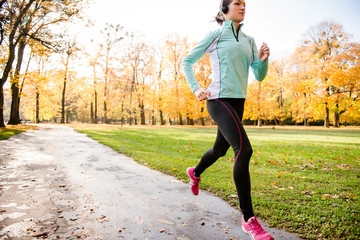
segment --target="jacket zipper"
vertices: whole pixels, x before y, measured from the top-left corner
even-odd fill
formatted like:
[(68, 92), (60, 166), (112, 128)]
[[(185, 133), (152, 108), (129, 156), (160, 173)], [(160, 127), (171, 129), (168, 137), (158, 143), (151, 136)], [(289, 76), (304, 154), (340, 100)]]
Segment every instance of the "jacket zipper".
[(234, 28), (232, 24), (231, 23), (232, 31), (237, 42), (239, 42), (238, 38), (238, 34), (236, 34)]

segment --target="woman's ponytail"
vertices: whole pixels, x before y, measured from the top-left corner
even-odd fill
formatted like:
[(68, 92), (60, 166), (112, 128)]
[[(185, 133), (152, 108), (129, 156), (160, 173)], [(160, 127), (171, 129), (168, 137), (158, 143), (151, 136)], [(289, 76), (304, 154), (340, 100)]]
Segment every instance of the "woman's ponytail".
[(227, 13), (229, 9), (229, 6), (233, 0), (221, 0), (220, 6), (220, 10), (215, 18), (215, 20), (219, 25), (223, 25), (221, 24), (226, 20), (225, 17), (225, 13)]
[(219, 11), (216, 17), (215, 16), (215, 20), (219, 25), (223, 25), (221, 24), (225, 21), (225, 17), (223, 13), (221, 12), (223, 11)]

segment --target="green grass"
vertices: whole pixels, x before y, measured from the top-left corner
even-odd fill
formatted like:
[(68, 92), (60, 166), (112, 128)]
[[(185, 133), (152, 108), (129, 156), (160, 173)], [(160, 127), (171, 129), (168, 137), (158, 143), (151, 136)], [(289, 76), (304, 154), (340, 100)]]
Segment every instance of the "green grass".
[(14, 135), (18, 134), (25, 131), (38, 129), (38, 127), (34, 125), (8, 125), (4, 128), (0, 128), (0, 140), (4, 140), (9, 138)]
[[(248, 128), (247, 132), (253, 147), (254, 152), (250, 166), (253, 201), (256, 215), (269, 223), (271, 227), (284, 228), (292, 232), (298, 233), (300, 237), (308, 239), (360, 239), (360, 209), (359, 205), (360, 191), (360, 130), (320, 130), (266, 129)], [(148, 128), (105, 128), (89, 128), (80, 125), (75, 128), (96, 140), (120, 152), (132, 157), (140, 163), (174, 176), (187, 182), (186, 170), (187, 166), (195, 166), (204, 152), (212, 146), (216, 133), (216, 128), (185, 128)], [(238, 207), (238, 200), (232, 178), (233, 153), (230, 149), (226, 156), (220, 159), (211, 167), (204, 172), (202, 176), (201, 188), (210, 191), (227, 201), (234, 206)]]
[(1, 128), (0, 129), (0, 140), (2, 140), (7, 139), (16, 134), (23, 132), (24, 130), (17, 129)]

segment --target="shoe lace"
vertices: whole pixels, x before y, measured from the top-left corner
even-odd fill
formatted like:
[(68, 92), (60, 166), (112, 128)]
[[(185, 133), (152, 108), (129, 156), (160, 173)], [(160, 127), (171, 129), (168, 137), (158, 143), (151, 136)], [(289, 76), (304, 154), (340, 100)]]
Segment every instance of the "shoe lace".
[(200, 179), (195, 179), (195, 180), (191, 178), (190, 181), (192, 185), (198, 184), (200, 181)]
[(261, 235), (266, 233), (266, 232), (261, 226), (258, 222), (256, 218), (253, 218), (251, 222), (249, 221), (250, 224), (254, 234), (257, 235)]

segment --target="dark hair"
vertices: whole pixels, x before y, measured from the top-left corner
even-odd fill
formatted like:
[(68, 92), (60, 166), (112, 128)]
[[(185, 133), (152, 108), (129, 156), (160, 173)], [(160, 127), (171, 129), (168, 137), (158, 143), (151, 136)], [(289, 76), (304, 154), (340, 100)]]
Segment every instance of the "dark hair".
[(221, 0), (220, 7), (220, 9), (216, 17), (215, 16), (215, 20), (220, 26), (225, 21), (225, 17), (223, 9), (226, 8), (228, 8), (230, 4), (231, 4), (233, 0)]

